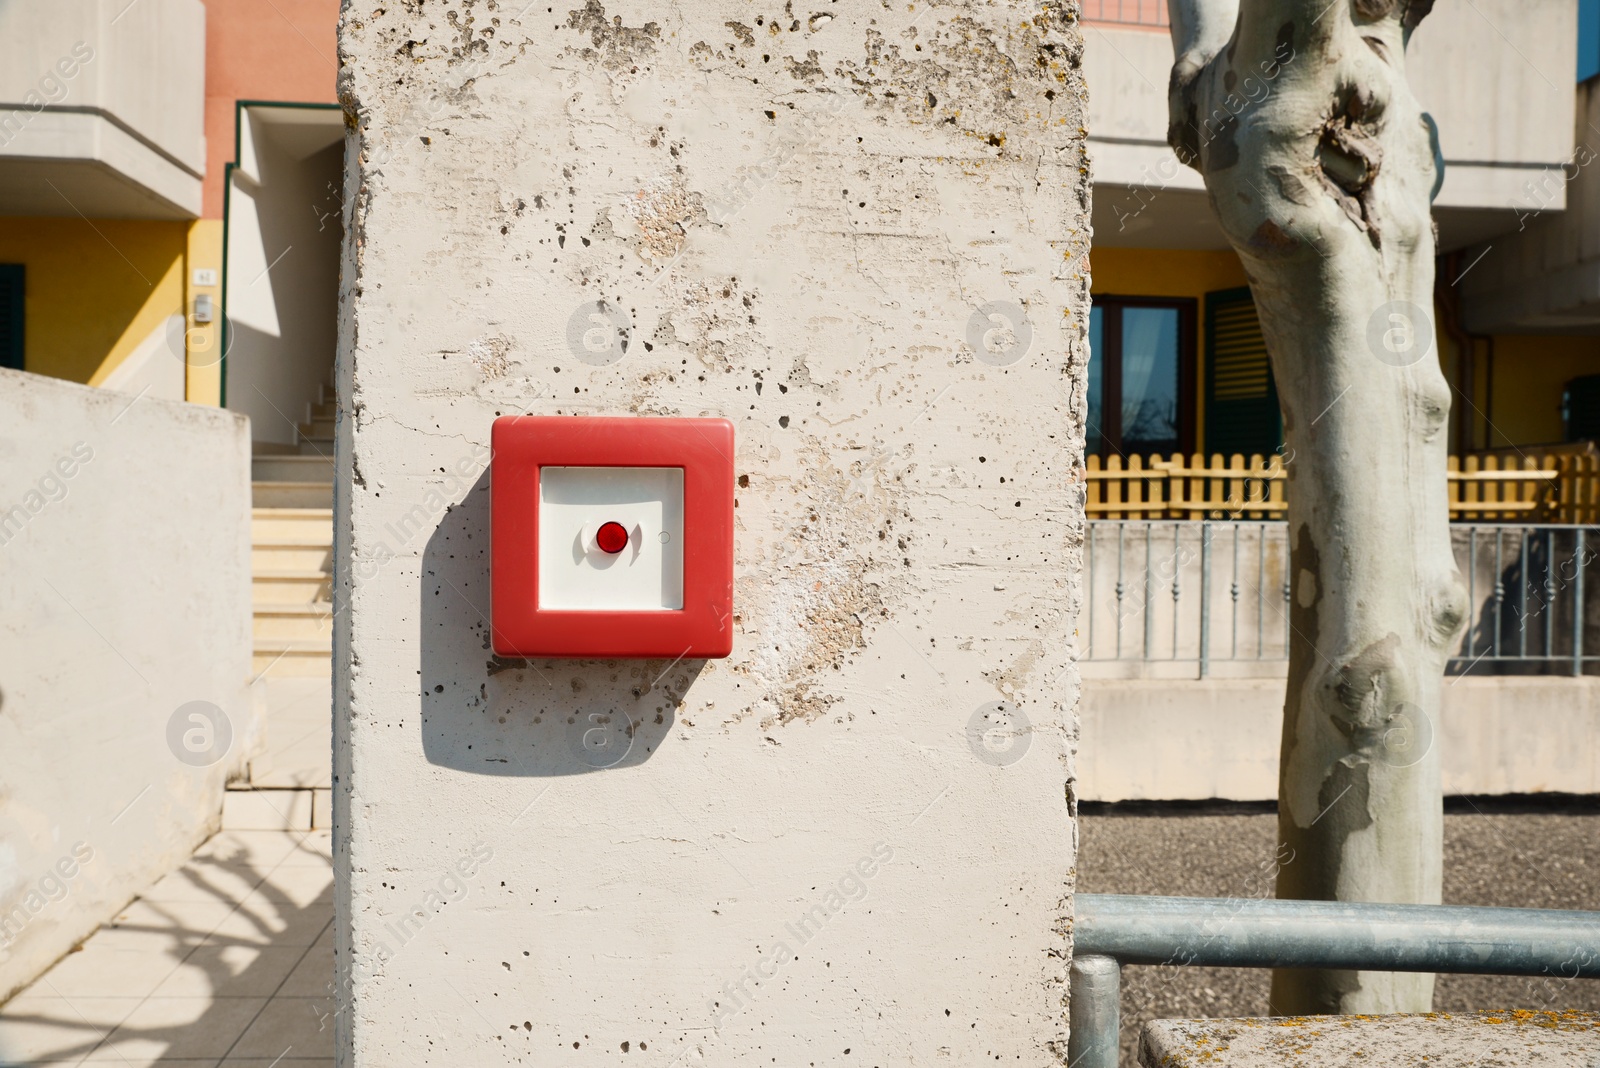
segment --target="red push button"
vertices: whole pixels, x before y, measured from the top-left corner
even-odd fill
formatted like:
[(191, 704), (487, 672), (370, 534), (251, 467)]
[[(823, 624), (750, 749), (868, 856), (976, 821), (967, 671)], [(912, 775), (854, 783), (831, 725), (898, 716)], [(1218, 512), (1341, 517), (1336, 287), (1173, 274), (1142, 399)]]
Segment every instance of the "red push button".
[(501, 657), (695, 660), (728, 657), (733, 647), (734, 427), (728, 420), (638, 417), (504, 416), (494, 421), (491, 442), (491, 609), (493, 650)]
[(618, 522), (612, 521), (604, 524), (599, 528), (596, 538), (598, 546), (604, 552), (615, 555), (623, 551), (628, 543), (628, 534), (625, 528)]

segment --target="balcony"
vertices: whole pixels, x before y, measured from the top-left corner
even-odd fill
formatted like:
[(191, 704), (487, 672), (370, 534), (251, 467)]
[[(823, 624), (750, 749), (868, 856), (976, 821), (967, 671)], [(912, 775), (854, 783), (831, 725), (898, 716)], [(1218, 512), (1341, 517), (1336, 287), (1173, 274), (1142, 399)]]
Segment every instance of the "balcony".
[[(1085, 538), (1086, 604), (1080, 629), (1086, 677), (1281, 677), (1288, 650), (1287, 470), (1280, 456), (1089, 457), (1084, 474), (1087, 524)], [(1590, 535), (1600, 520), (1600, 454), (1585, 445), (1509, 457), (1486, 453), (1449, 458), (1448, 489), (1452, 545), (1473, 609), (1472, 620), (1451, 657), (1452, 674), (1600, 674), (1600, 584), (1588, 574), (1600, 540)]]
[(205, 7), (198, 0), (53, 0), (47, 3), (0, 3), (0, 215), (159, 219), (195, 218), (201, 212), (201, 182), (205, 167), (204, 131)]
[[(1419, 26), (1407, 51), (1407, 71), (1414, 92), (1438, 125), (1447, 176), (1434, 206), (1442, 251), (1456, 251), (1518, 230), (1529, 211), (1559, 213), (1565, 206), (1566, 182), (1549, 180), (1573, 159), (1576, 75), (1573, 36), (1577, 25), (1576, 0), (1481, 0), (1469, 5), (1441, 5)], [(1091, 102), (1090, 142), (1097, 185), (1093, 211), (1096, 244), (1121, 247), (1219, 249), (1228, 245), (1212, 217), (1199, 176), (1179, 163), (1166, 144), (1167, 90), (1173, 50), (1165, 30), (1165, 3), (1152, 0), (1087, 0), (1082, 8), (1087, 47), (1084, 61)]]

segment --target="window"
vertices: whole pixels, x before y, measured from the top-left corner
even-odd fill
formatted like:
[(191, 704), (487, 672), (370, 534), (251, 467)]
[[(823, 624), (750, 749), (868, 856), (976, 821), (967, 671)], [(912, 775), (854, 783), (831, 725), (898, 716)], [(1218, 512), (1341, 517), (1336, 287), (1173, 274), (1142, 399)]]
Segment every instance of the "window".
[(24, 366), (24, 318), (25, 270), (23, 265), (0, 264), (0, 367), (21, 370)]
[(1579, 0), (1578, 11), (1577, 56), (1577, 81), (1581, 83), (1600, 73), (1600, 0)]
[(1188, 452), (1193, 448), (1193, 391), (1195, 302), (1128, 297), (1096, 296), (1091, 314), (1086, 454), (1092, 455)]
[(1205, 297), (1207, 357), (1205, 392), (1205, 446), (1208, 453), (1230, 456), (1234, 454), (1270, 456), (1282, 442), (1282, 422), (1274, 379), (1254, 300), (1248, 287), (1208, 293)]

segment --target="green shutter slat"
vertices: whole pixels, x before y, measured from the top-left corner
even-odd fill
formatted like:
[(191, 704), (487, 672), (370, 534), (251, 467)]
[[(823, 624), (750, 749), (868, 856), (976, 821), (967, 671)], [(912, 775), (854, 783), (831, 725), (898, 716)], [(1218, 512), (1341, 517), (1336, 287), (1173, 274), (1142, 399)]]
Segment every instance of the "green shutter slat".
[(1282, 443), (1281, 417), (1268, 353), (1251, 293), (1247, 287), (1210, 293), (1206, 297), (1205, 453), (1269, 455)]

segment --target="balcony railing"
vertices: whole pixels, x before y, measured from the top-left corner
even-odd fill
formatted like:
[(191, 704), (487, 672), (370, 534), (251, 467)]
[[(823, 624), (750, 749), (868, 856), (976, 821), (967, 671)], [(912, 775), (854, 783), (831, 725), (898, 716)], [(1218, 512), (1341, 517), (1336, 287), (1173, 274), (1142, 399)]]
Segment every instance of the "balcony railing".
[(1084, 22), (1092, 22), (1165, 28), (1169, 26), (1167, 0), (1083, 0), (1081, 17)]
[[(1290, 594), (1287, 524), (1283, 521), (1245, 519), (1225, 522), (1169, 520), (1090, 520), (1085, 539), (1087, 593), (1079, 624), (1085, 673), (1102, 677), (1280, 677), (1288, 654)], [(1591, 574), (1600, 544), (1600, 529), (1586, 526), (1459, 523), (1450, 528), (1453, 552), (1470, 605), (1469, 620), (1449, 658), (1451, 674), (1600, 674), (1600, 574)]]
[[(1287, 473), (1282, 456), (1174, 454), (1168, 456), (1088, 457), (1086, 472), (1086, 515), (1092, 519), (1256, 520), (1282, 518), (1287, 514)], [(1457, 521), (1503, 521), (1600, 524), (1600, 456), (1591, 452), (1546, 453), (1508, 457), (1491, 454), (1450, 457), (1448, 483), (1450, 518)]]

